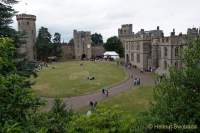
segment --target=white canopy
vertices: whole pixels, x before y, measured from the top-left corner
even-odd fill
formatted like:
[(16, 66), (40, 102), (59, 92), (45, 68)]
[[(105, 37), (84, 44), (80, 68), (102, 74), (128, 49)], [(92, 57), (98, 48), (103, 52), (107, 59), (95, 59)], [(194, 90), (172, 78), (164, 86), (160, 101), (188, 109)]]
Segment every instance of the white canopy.
[(108, 56), (114, 59), (119, 59), (120, 58), (118, 53), (117, 53), (114, 51), (107, 51), (103, 54), (105, 59), (106, 58), (108, 57)]

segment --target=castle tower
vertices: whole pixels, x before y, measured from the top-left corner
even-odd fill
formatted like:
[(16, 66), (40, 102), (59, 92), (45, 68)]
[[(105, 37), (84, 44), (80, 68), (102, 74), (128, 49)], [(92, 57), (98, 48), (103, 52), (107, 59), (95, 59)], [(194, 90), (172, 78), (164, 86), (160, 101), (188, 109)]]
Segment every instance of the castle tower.
[(92, 57), (91, 42), (92, 42), (91, 39), (91, 34), (90, 32), (80, 31), (74, 30), (74, 46), (75, 52), (74, 50), (75, 56), (75, 58), (78, 59), (82, 59), (86, 58), (90, 59)]
[(36, 52), (35, 48), (36, 36), (36, 26), (35, 22), (36, 20), (36, 16), (28, 14), (20, 14), (16, 16), (16, 17), (18, 24), (18, 31), (23, 33), (25, 34), (23, 38), (24, 38), (25, 42), (25, 44), (21, 45), (20, 50), (19, 50), (21, 54), (25, 54), (27, 59), (30, 61), (34, 60), (35, 58), (36, 60)]
[(131, 38), (135, 35), (134, 34), (132, 31), (132, 24), (125, 24), (121, 26), (122, 27), (118, 29), (118, 36), (122, 43), (124, 48), (125, 48), (125, 44), (126, 40)]

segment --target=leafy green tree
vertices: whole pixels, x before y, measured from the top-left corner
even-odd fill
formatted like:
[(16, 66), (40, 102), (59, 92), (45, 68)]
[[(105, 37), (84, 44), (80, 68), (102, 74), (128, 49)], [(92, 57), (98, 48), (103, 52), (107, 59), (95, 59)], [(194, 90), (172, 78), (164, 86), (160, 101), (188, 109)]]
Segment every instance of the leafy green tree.
[(69, 44), (70, 45), (74, 45), (74, 39), (70, 39)]
[(54, 34), (53, 43), (58, 44), (62, 43), (61, 42), (61, 34), (57, 32)]
[(133, 121), (132, 120), (132, 119), (125, 118), (122, 112), (119, 111), (117, 107), (109, 108), (102, 107), (98, 107), (90, 116), (84, 115), (75, 115), (69, 125), (69, 132), (71, 132), (92, 133), (129, 133), (130, 131), (130, 126)]
[[(17, 74), (17, 71), (15, 62), (13, 58), (14, 53), (15, 51), (15, 47), (12, 40), (11, 40), (7, 38), (0, 38), (0, 121), (0, 132), (2, 132), (6, 131), (10, 129), (16, 129), (20, 127), (16, 125), (22, 125), (27, 122), (27, 117), (31, 112), (34, 113), (39, 106), (42, 105), (40, 99), (34, 96), (30, 89), (30, 85), (26, 78), (22, 76)], [(20, 126), (21, 127), (20, 129), (24, 128)]]
[(0, 0), (0, 37), (11, 37), (15, 34), (15, 30), (10, 27), (10, 24), (13, 22), (12, 17), (15, 16), (16, 12), (15, 11), (11, 5), (13, 5), (17, 3), (17, 1), (15, 0)]
[(52, 46), (53, 44), (52, 53), (53, 51), (52, 55), (59, 57), (61, 57), (62, 52), (61, 45), (61, 34), (56, 32), (54, 35), (53, 42)]
[(199, 111), (200, 107), (200, 84), (199, 80), (200, 78), (200, 40), (199, 38), (191, 44), (189, 44), (185, 51), (184, 56), (184, 67), (180, 69), (171, 68), (169, 76), (166, 76), (155, 88), (155, 92), (154, 97), (155, 101), (152, 105), (148, 112), (143, 112), (138, 119), (135, 125), (136, 129), (139, 129), (138, 127), (144, 127), (140, 128), (140, 132), (146, 132), (144, 131), (153, 132), (169, 132), (169, 129), (160, 130), (156, 128), (150, 129), (148, 127), (149, 124), (154, 125), (175, 125), (173, 124), (180, 125), (193, 125), (192, 129), (186, 129), (182, 128), (178, 129), (174, 129), (173, 132), (185, 132), (200, 133), (200, 115)]
[(47, 28), (43, 27), (42, 26), (39, 30), (38, 36), (36, 42), (36, 46), (38, 58), (40, 60), (47, 60), (48, 56), (50, 56), (52, 52), (52, 48), (53, 46), (51, 42), (51, 34), (49, 33)]
[(14, 53), (13, 57), (15, 60), (16, 65), (17, 73), (22, 75), (25, 76), (29, 76), (33, 74), (35, 75), (34, 71), (33, 73), (33, 68), (29, 68), (30, 64), (25, 58), (25, 55), (21, 54), (17, 52), (17, 48), (20, 48), (21, 45), (25, 43), (24, 38), (24, 33), (17, 32), (17, 31), (13, 29), (10, 25), (13, 21), (12, 18), (16, 15), (16, 11), (14, 10), (13, 5), (17, 3), (17, 1), (15, 0), (0, 0), (0, 37), (7, 37), (11, 38), (16, 49), (15, 53)]
[(68, 132), (68, 128), (67, 126), (70, 121), (71, 121), (74, 114), (70, 108), (66, 107), (66, 105), (59, 99), (55, 99), (54, 104), (54, 105), (50, 111), (49, 112), (45, 112), (32, 114), (32, 115), (29, 119), (29, 123), (27, 124), (28, 128), (27, 127), (27, 132), (36, 132), (53, 133), (63, 133)]
[(121, 42), (119, 38), (115, 36), (114, 37), (108, 38), (106, 43), (104, 45), (105, 50), (108, 51), (113, 51), (117, 52), (120, 56), (120, 57), (124, 57), (124, 50)]
[(103, 45), (103, 38), (101, 34), (96, 33), (91, 35), (92, 45), (94, 46)]

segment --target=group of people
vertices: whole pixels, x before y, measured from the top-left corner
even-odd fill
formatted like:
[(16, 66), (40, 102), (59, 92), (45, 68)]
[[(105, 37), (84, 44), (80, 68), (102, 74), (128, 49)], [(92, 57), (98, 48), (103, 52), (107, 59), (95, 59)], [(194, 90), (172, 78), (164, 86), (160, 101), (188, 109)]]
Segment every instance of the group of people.
[(38, 72), (44, 68), (42, 67), (48, 67), (48, 64), (45, 62), (41, 62), (37, 64), (35, 70), (37, 72)]
[(133, 81), (134, 85), (140, 85), (141, 80), (139, 79), (141, 78), (135, 78)]
[(108, 96), (109, 92), (108, 89), (102, 89), (102, 93), (103, 95)]
[(94, 101), (90, 101), (89, 104), (92, 109), (95, 109), (97, 105), (97, 101), (92, 102)]
[(95, 77), (93, 76), (88, 76), (87, 79), (90, 80), (95, 80)]

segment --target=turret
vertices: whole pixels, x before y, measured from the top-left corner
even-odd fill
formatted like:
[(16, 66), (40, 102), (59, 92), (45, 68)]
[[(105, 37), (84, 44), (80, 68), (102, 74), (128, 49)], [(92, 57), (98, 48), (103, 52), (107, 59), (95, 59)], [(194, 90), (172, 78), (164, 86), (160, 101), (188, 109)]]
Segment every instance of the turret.
[(28, 14), (20, 14), (16, 16), (16, 17), (18, 24), (18, 31), (22, 33), (24, 33), (24, 37), (25, 43), (20, 46), (20, 50), (18, 51), (22, 54), (25, 54), (27, 59), (30, 61), (31, 61), (35, 59), (36, 59), (36, 52), (35, 48), (36, 36), (36, 26), (35, 22), (36, 20), (36, 16)]

